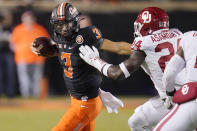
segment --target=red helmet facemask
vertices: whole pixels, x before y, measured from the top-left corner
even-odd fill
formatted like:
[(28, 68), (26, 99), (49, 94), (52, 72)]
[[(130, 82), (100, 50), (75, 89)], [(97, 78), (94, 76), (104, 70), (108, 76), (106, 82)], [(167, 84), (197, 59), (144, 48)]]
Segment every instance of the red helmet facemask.
[(168, 14), (163, 10), (159, 8), (155, 7), (149, 7), (144, 9), (139, 13), (139, 14), (134, 24), (134, 31), (135, 29), (134, 35), (138, 37), (139, 36), (144, 36), (152, 34), (155, 31), (163, 29), (169, 29), (169, 25)]

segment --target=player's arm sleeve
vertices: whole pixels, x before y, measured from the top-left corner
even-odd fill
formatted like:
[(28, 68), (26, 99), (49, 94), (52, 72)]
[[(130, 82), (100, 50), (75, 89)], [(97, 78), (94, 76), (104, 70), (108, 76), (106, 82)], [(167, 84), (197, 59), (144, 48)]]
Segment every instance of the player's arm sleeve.
[(167, 65), (164, 72), (163, 78), (162, 82), (163, 80), (163, 84), (166, 89), (166, 90), (168, 93), (173, 92), (175, 88), (174, 89), (175, 85), (175, 78), (178, 73), (185, 67), (185, 63), (184, 59), (179, 55), (177, 54), (173, 56)]
[(91, 28), (90, 26), (85, 34), (83, 34), (84, 40), (83, 44), (87, 45), (91, 47), (94, 46), (98, 49), (100, 49), (103, 43), (103, 39), (102, 34), (99, 29), (94, 26), (91, 26)]
[(106, 39), (104, 39), (103, 44), (102, 44), (100, 49), (103, 50), (108, 51), (114, 53), (116, 53), (120, 55), (129, 55), (131, 52), (131, 44), (126, 42), (114, 42), (110, 40)]

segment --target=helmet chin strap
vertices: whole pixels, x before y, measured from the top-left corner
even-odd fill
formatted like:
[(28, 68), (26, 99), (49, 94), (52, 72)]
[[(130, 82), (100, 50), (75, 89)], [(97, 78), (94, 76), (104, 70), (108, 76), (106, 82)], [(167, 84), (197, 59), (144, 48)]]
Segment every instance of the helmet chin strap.
[(149, 35), (153, 34), (153, 30), (150, 29), (148, 33), (148, 35)]

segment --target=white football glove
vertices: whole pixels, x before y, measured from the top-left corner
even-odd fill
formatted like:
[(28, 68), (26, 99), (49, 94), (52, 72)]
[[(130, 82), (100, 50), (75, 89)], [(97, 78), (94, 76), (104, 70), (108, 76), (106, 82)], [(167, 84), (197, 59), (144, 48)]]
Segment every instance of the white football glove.
[(106, 62), (101, 59), (100, 60), (98, 49), (93, 46), (92, 45), (92, 49), (88, 46), (87, 45), (83, 46), (84, 45), (80, 46), (79, 51), (80, 49), (80, 53), (79, 54), (82, 59), (87, 63), (92, 66), (96, 68), (100, 71), (101, 71), (102, 67), (107, 64)]
[(118, 108), (123, 107), (124, 107), (124, 105), (122, 101), (116, 97), (111, 94), (110, 92), (106, 92), (102, 90), (99, 88), (99, 95), (101, 99), (103, 104), (104, 104), (107, 109), (108, 113), (113, 113), (114, 111), (117, 115), (118, 111)]
[(171, 96), (167, 96), (167, 97), (164, 102), (164, 106), (168, 109), (172, 109), (175, 104), (172, 100), (173, 97)]

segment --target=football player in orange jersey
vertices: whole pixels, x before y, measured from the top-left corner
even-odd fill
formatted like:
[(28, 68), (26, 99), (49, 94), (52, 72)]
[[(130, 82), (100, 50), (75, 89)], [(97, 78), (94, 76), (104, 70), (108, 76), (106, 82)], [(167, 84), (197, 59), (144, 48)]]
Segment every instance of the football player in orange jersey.
[[(80, 28), (80, 20), (79, 13), (76, 8), (69, 3), (62, 2), (52, 12), (51, 19), (50, 21), (54, 28), (54, 37), (55, 45), (53, 47), (58, 49), (50, 56), (58, 56), (62, 66), (64, 70), (64, 77), (67, 88), (71, 97), (71, 104), (69, 108), (60, 121), (51, 131), (94, 131), (95, 120), (99, 113), (102, 107), (101, 100), (98, 93), (102, 93), (101, 97), (102, 96), (109, 95), (111, 100), (117, 102), (114, 104), (111, 102), (106, 103), (110, 106), (106, 106), (109, 112), (117, 112), (117, 108), (123, 106), (122, 102), (117, 99), (108, 93), (101, 91), (99, 92), (99, 88), (102, 78), (97, 70), (86, 63), (80, 58), (79, 53), (79, 46), (84, 45), (94, 46), (100, 49), (106, 50), (112, 52), (116, 52), (120, 54), (130, 54), (130, 44), (125, 42), (113, 42), (107, 39), (103, 39), (99, 29), (94, 26), (89, 26), (84, 28)], [(39, 49), (32, 46), (32, 50), (35, 54), (40, 55), (45, 55), (38, 51)]]

